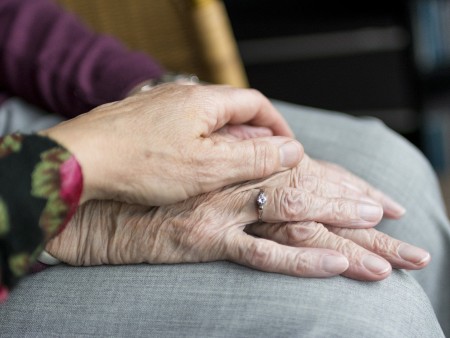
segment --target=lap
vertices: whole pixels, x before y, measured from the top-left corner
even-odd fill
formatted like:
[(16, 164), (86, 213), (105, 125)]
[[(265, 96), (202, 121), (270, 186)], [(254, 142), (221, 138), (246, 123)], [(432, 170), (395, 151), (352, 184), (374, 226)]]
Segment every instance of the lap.
[(141, 336), (164, 337), (279, 337), (296, 336), (319, 337), (443, 337), (431, 306), (425, 294), (412, 277), (398, 270), (387, 280), (377, 283), (364, 283), (340, 277), (329, 279), (304, 279), (255, 271), (227, 262), (201, 264), (117, 266), (105, 267), (77, 268), (58, 266), (24, 280), (15, 291), (6, 307), (0, 309), (0, 324), (3, 332), (14, 335), (51, 336), (111, 336), (130, 337)]
[(432, 263), (424, 271), (411, 274), (397, 270), (385, 282), (363, 283), (340, 277), (329, 279), (301, 279), (255, 271), (226, 262), (165, 266), (134, 266), (77, 268), (59, 266), (26, 278), (12, 294), (9, 303), (0, 307), (0, 328), (9, 335), (72, 336), (82, 335), (117, 336), (311, 336), (442, 336), (429, 299), (440, 319), (449, 317), (449, 293), (443, 289), (450, 279), (448, 257), (449, 237), (448, 224), (435, 176), (428, 163), (414, 147), (376, 120), (362, 119), (276, 102), (310, 155), (340, 164), (359, 175), (401, 202), (408, 210), (403, 220), (395, 222), (384, 221), (379, 228), (397, 237), (428, 249), (433, 257)]

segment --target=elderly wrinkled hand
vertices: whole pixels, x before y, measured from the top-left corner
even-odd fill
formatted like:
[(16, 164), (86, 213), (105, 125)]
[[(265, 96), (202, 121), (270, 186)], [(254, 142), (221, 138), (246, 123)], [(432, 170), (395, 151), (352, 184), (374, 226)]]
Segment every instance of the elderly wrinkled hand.
[[(202, 193), (214, 190), (229, 184), (262, 177), (294, 167), (302, 159), (303, 151), (301, 144), (294, 140), (292, 132), (280, 114), (262, 94), (254, 90), (233, 88), (225, 86), (212, 86), (165, 84), (118, 102), (103, 105), (87, 113), (42, 132), (65, 146), (76, 156), (82, 167), (84, 180), (83, 201), (94, 199), (111, 199), (148, 205), (162, 205), (174, 203)], [(260, 137), (230, 142), (213, 140), (210, 136), (225, 125), (243, 125), (261, 128)]]
[[(430, 257), (426, 251), (390, 237), (372, 228), (379, 222), (383, 214), (392, 217), (400, 217), (404, 210), (392, 200), (363, 181), (339, 167), (311, 160), (306, 156), (295, 169), (276, 174), (267, 179), (229, 186), (217, 191), (201, 195), (173, 205), (158, 207), (147, 207), (108, 201), (92, 201), (80, 207), (64, 232), (48, 243), (46, 248), (54, 257), (73, 265), (200, 262), (228, 260), (260, 270), (305, 277), (327, 277), (341, 274), (348, 277), (361, 280), (379, 280), (387, 277), (393, 268), (420, 269), (428, 264)], [(255, 200), (263, 188), (267, 198), (262, 215), (257, 212)]]
[[(362, 179), (336, 164), (324, 161), (311, 159), (308, 155), (304, 154), (302, 161), (293, 169), (260, 181), (248, 182), (247, 189), (252, 185), (256, 189), (264, 184), (265, 193), (271, 200), (265, 213), (265, 220), (271, 222), (283, 220), (312, 220), (332, 224), (339, 224), (350, 227), (354, 224), (358, 226), (372, 226), (377, 224), (381, 219), (383, 215), (389, 218), (398, 219), (405, 213), (405, 209), (391, 198)], [(243, 125), (225, 126), (212, 135), (212, 139), (224, 142), (233, 142), (263, 136), (271, 131)]]

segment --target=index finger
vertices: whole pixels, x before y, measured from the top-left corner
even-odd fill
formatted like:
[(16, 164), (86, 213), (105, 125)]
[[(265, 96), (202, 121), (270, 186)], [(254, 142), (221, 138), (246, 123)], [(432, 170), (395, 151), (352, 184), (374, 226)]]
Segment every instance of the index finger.
[(266, 127), (272, 130), (274, 136), (285, 136), (293, 138), (294, 134), (281, 114), (262, 93), (254, 89), (233, 88), (228, 86), (214, 85), (203, 87), (208, 90), (214, 90), (210, 93), (215, 103), (222, 103), (221, 107), (212, 111), (209, 134), (221, 128), (227, 124), (248, 124), (260, 127)]

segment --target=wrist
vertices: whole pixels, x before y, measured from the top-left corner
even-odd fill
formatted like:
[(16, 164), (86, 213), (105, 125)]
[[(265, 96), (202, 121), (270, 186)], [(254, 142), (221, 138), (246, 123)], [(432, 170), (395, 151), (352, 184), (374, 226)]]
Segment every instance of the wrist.
[(199, 79), (195, 74), (175, 73), (167, 72), (160, 77), (154, 79), (150, 79), (140, 83), (136, 86), (129, 92), (127, 96), (131, 96), (143, 92), (150, 90), (156, 86), (161, 84), (168, 83), (192, 84), (199, 84)]

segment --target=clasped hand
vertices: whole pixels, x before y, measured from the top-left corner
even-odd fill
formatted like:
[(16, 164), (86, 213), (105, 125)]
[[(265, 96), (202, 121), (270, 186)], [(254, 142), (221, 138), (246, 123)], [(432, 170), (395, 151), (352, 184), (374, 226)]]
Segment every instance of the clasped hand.
[[(305, 155), (301, 163), (293, 169), (276, 174), (267, 179), (229, 186), (214, 192), (207, 193), (170, 206), (147, 207), (108, 201), (92, 201), (82, 206), (63, 233), (47, 244), (47, 250), (62, 261), (75, 265), (202, 262), (222, 260), (228, 260), (260, 270), (304, 277), (327, 277), (341, 274), (348, 277), (361, 280), (382, 280), (390, 274), (391, 268), (420, 269), (428, 264), (430, 257), (426, 251), (395, 239), (373, 228), (380, 220), (383, 214), (388, 217), (399, 218), (404, 211), (399, 205), (363, 181), (339, 167), (327, 163), (314, 161)], [(263, 186), (269, 198), (263, 214), (263, 223), (257, 222), (258, 215), (255, 208), (255, 197)]]
[[(259, 178), (293, 167), (300, 161), (303, 151), (301, 144), (294, 140), (292, 132), (283, 118), (262, 94), (253, 89), (240, 89), (224, 86), (211, 86), (167, 84), (117, 102), (102, 105), (88, 113), (79, 116), (42, 132), (68, 148), (79, 161), (83, 170), (84, 184), (82, 200), (108, 199), (154, 206), (174, 203), (202, 193), (211, 191), (233, 183)], [(211, 138), (212, 134), (227, 125), (251, 124), (253, 133), (258, 133), (259, 138), (249, 138), (240, 142), (228, 142)]]
[[(383, 217), (400, 218), (405, 210), (384, 194), (342, 168), (329, 163), (312, 160), (305, 154), (284, 120), (265, 97), (256, 91), (217, 86), (164, 85), (122, 101), (102, 106), (91, 112), (43, 132), (69, 148), (81, 163), (85, 180), (83, 197), (84, 201), (64, 231), (48, 243), (46, 249), (57, 258), (71, 265), (202, 262), (228, 260), (261, 270), (305, 277), (327, 277), (339, 274), (361, 280), (378, 280), (388, 277), (392, 268), (419, 269), (427, 265), (431, 257), (426, 251), (390, 237), (374, 229)], [(268, 198), (260, 220), (255, 203), (256, 197), (263, 188)]]

